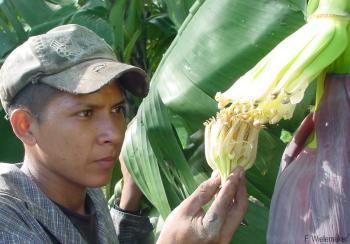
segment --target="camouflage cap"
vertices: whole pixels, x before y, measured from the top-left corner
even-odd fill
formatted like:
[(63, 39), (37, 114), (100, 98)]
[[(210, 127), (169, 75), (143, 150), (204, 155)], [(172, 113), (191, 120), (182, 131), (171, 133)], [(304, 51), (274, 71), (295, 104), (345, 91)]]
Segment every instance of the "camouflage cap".
[(31, 83), (41, 82), (66, 92), (77, 94), (88, 94), (96, 91), (113, 80), (117, 78), (123, 87), (128, 90), (133, 94), (140, 97), (145, 97), (148, 92), (148, 87), (147, 74), (140, 68), (119, 62), (110, 46), (104, 40), (87, 28), (74, 24), (70, 24), (57, 27), (51, 30), (45, 34), (31, 37), (25, 42), (10, 53), (6, 59), (0, 70), (0, 97), (3, 108), (8, 112), (8, 108), (16, 94), (28, 84)]

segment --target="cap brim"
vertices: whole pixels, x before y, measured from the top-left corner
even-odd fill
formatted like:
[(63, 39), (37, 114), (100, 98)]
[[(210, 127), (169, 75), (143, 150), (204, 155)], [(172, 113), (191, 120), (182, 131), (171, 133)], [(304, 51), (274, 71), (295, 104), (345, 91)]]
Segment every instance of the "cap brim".
[(75, 94), (86, 94), (94, 92), (100, 89), (107, 84), (116, 79), (119, 81), (122, 86), (136, 96), (141, 97), (145, 97), (148, 93), (149, 86), (147, 74), (141, 69), (134, 66), (111, 60), (101, 59), (88, 60), (55, 74), (43, 77), (39, 80), (46, 84), (54, 87), (60, 90)]

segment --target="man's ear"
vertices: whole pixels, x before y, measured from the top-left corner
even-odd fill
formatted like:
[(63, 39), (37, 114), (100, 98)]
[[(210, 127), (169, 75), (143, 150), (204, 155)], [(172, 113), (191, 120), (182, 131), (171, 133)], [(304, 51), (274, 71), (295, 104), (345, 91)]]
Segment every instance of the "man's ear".
[(25, 110), (21, 109), (16, 109), (11, 113), (10, 118), (10, 122), (13, 130), (16, 136), (25, 144), (29, 146), (32, 146), (36, 144), (36, 139), (33, 133), (32, 129), (36, 120), (30, 113)]

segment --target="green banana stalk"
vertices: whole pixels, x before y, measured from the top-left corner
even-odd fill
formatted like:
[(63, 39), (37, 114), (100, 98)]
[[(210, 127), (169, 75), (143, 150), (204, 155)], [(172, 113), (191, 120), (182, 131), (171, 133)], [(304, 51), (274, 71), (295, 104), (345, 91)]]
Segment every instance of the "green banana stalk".
[[(224, 182), (227, 177), (238, 165), (247, 169), (252, 166), (255, 160), (256, 148), (259, 131), (266, 123), (275, 124), (282, 119), (291, 119), (296, 105), (301, 101), (308, 86), (315, 79), (321, 80), (321, 85), (325, 72), (333, 72), (350, 63), (350, 51), (348, 47), (349, 25), (349, 16), (347, 15), (349, 8), (348, 0), (313, 0), (309, 2), (307, 23), (279, 44), (250, 70), (236, 81), (229, 89), (222, 93), (218, 92), (215, 97), (218, 103), (219, 111), (216, 116), (205, 123), (206, 129), (205, 139), (206, 149), (205, 153), (208, 163), (214, 170), (218, 170)], [(242, 146), (235, 147), (232, 145), (248, 145), (243, 151)], [(239, 138), (238, 136), (243, 130), (245, 136)], [(254, 135), (248, 139), (247, 135)], [(244, 125), (245, 129), (240, 128)]]

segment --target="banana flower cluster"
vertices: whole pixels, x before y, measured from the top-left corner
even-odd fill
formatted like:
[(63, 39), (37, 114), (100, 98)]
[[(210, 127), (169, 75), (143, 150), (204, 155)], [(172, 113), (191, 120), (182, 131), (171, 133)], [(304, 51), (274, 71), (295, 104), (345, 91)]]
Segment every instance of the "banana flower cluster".
[(282, 119), (290, 119), (294, 113), (295, 107), (302, 99), (307, 88), (312, 81), (324, 77), (326, 72), (331, 72), (339, 68), (339, 64), (343, 64), (344, 59), (349, 60), (348, 40), (349, 16), (344, 16), (335, 12), (339, 10), (344, 10), (349, 7), (346, 0), (312, 0), (308, 2), (312, 13), (307, 19), (307, 23), (280, 43), (249, 71), (241, 77), (225, 92), (218, 92), (215, 97), (218, 103), (219, 111), (216, 116), (205, 123), (205, 150), (207, 162), (214, 170), (218, 170), (224, 182), (228, 175), (238, 166), (243, 166), (246, 170), (254, 164), (259, 131), (266, 124), (276, 124)]

